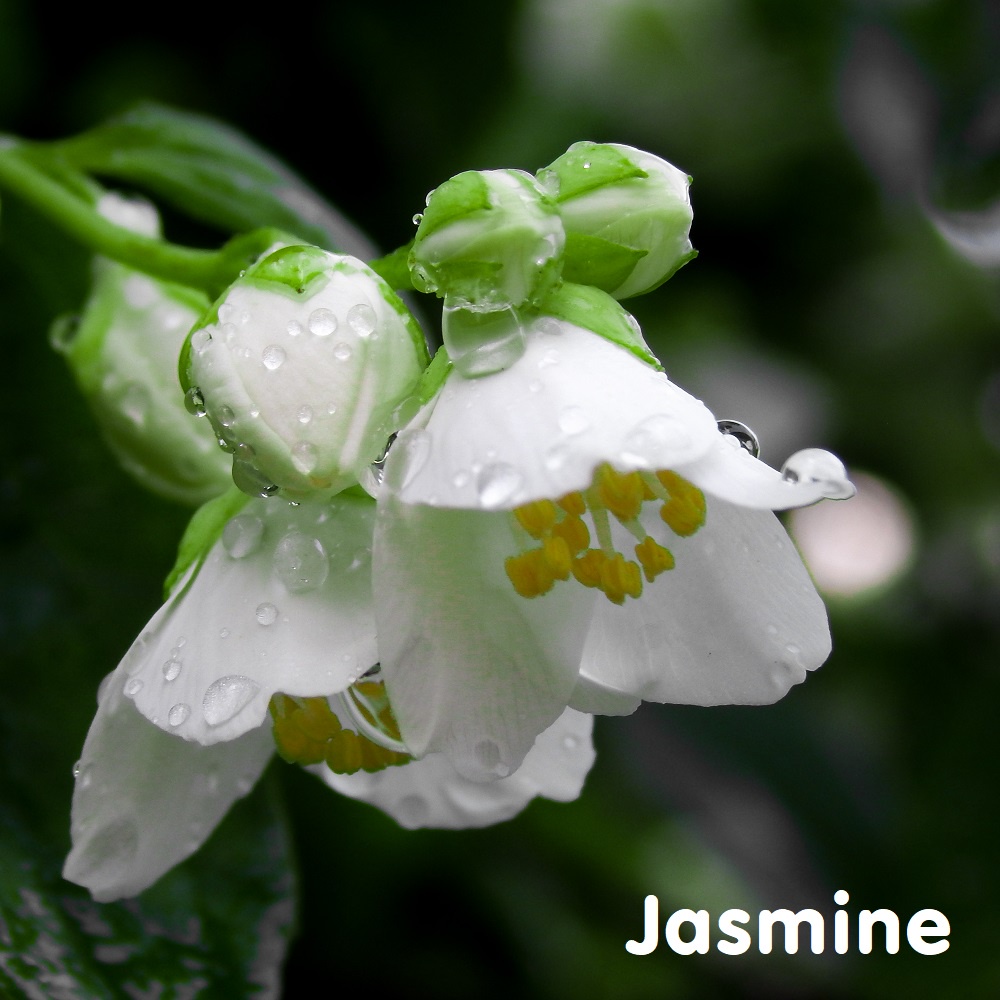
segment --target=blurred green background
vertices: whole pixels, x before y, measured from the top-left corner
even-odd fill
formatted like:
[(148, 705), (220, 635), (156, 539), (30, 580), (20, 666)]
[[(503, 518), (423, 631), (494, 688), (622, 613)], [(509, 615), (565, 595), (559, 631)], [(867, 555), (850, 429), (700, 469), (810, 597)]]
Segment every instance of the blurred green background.
[[(143, 97), (218, 116), (274, 151), (389, 250), (406, 241), (426, 191), (463, 168), (541, 167), (578, 138), (632, 143), (665, 157), (692, 174), (697, 259), (655, 294), (630, 303), (671, 377), (723, 415), (754, 426), (772, 466), (809, 444), (836, 450), (860, 479), (861, 496), (821, 523), (809, 511), (791, 526), (828, 597), (835, 648), (829, 663), (775, 707), (703, 709), (647, 705), (631, 718), (597, 720), (598, 760), (581, 800), (568, 806), (536, 801), (515, 822), (472, 833), (405, 832), (369, 807), (335, 797), (307, 775), (279, 763), (198, 855), (134, 905), (97, 907), (57, 876), (67, 845), (72, 768), (93, 713), (95, 689), (154, 610), (188, 512), (142, 493), (113, 463), (46, 332), (55, 315), (78, 308), (87, 290), (87, 256), (10, 197), (0, 213), (0, 331), (5, 359), (0, 707), (4, 933), (0, 986), (13, 996), (242, 996), (234, 913), (253, 913), (262, 965), (280, 963), (287, 917), (285, 871), (296, 865), (299, 913), (281, 977), (288, 997), (372, 987), (416, 997), (988, 997), (1000, 994), (1000, 856), (997, 845), (1000, 576), (1000, 326), (996, 245), (967, 260), (934, 229), (936, 210), (982, 210), (1000, 195), (1000, 3), (957, 0), (536, 0), (479, 7), (455, 2), (297, 5), (254, 16), (181, 3), (158, 11), (155, 30), (82, 4), (51, 14), (25, 0), (0, 0), (0, 130), (42, 140), (75, 134)], [(663, 908), (833, 908), (833, 891), (849, 890), (850, 908), (940, 909), (951, 919), (951, 947), (944, 956), (882, 955), (675, 956), (665, 946), (641, 959), (623, 949), (641, 930), (642, 897), (655, 892)], [(168, 235), (213, 245), (221, 236), (168, 217)], [(181, 960), (193, 978), (157, 991), (157, 972)], [(44, 967), (48, 993), (23, 986)]]

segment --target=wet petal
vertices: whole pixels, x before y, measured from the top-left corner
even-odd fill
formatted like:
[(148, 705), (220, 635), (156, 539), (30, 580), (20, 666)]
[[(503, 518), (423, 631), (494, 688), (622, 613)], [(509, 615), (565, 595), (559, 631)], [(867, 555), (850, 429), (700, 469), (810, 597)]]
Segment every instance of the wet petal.
[(718, 438), (715, 419), (704, 405), (620, 347), (564, 321), (541, 317), (528, 325), (526, 354), (509, 369), (482, 378), (466, 379), (453, 372), (439, 395), (420, 413), (396, 441), (386, 465), (386, 485), (407, 503), (476, 509), (508, 509), (536, 499), (557, 497), (589, 485), (596, 467), (605, 461), (622, 470), (675, 468), (696, 461)]
[(560, 801), (571, 801), (579, 795), (595, 757), (591, 737), (593, 717), (567, 708), (556, 722), (540, 735), (517, 771), (508, 778), (486, 782), (472, 781), (460, 775), (443, 754), (433, 754), (409, 764), (369, 774), (361, 771), (353, 775), (337, 775), (324, 766), (311, 769), (338, 792), (378, 807), (407, 829), (426, 827), (456, 829), (486, 826), (512, 818), (523, 809), (533, 797), (542, 796)]
[(197, 574), (182, 582), (166, 605), (154, 616), (122, 663), (124, 692), (147, 718), (166, 731), (206, 745), (235, 738), (263, 722), (270, 697), (277, 691), (304, 697), (332, 694), (343, 689), (378, 660), (371, 597), (370, 553), (375, 504), (368, 500), (338, 497), (330, 503), (293, 506), (277, 499), (252, 501), (229, 525)]
[[(676, 557), (676, 567), (645, 586), (642, 598), (619, 607), (606, 602), (598, 602), (582, 662), (581, 676), (614, 690), (652, 701), (705, 705), (726, 704), (764, 704), (776, 701), (826, 659), (831, 647), (826, 611), (795, 548), (775, 516), (771, 512), (746, 509), (710, 500), (705, 526), (690, 538), (667, 541)], [(659, 530), (650, 518), (649, 532)]]
[(123, 671), (119, 668), (104, 689), (96, 716), (85, 741), (74, 792), (71, 819), (72, 847), (63, 871), (64, 878), (88, 888), (97, 901), (135, 896), (200, 847), (236, 799), (248, 794), (274, 751), (269, 727), (262, 727), (224, 745), (206, 747), (171, 736), (148, 722), (122, 693)]
[[(854, 487), (847, 479), (843, 466), (835, 456), (817, 449), (809, 449), (792, 456), (786, 464), (790, 470), (786, 476), (750, 455), (730, 436), (717, 434), (711, 448), (693, 462), (671, 468), (706, 492), (740, 506), (768, 510), (780, 510), (809, 505), (823, 498), (846, 499), (854, 494)], [(827, 461), (820, 463), (813, 461), (801, 476), (795, 476), (794, 461), (799, 456), (822, 456)]]
[(388, 692), (405, 743), (417, 757), (434, 751), (446, 754), (460, 773), (477, 781), (505, 776), (516, 770), (538, 734), (552, 724), (566, 706), (575, 683), (594, 592), (561, 586), (531, 601), (517, 596), (504, 572), (504, 558), (512, 553), (511, 519), (504, 513), (440, 510), (422, 506), (411, 507), (383, 493), (376, 530), (374, 577), (381, 661)]

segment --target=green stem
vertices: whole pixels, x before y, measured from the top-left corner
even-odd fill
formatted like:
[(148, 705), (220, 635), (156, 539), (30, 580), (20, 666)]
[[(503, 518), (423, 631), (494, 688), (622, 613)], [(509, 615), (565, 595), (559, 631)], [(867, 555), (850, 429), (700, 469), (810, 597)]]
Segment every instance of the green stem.
[(271, 245), (279, 235), (275, 229), (259, 230), (236, 237), (216, 252), (180, 246), (163, 240), (134, 233), (107, 220), (85, 199), (62, 185), (32, 163), (15, 141), (0, 139), (0, 187), (5, 188), (40, 211), (74, 238), (95, 252), (157, 278), (201, 289), (213, 297), (225, 289), (252, 260)]
[(410, 242), (387, 255), (370, 262), (369, 266), (397, 291), (413, 290), (407, 258), (414, 242)]

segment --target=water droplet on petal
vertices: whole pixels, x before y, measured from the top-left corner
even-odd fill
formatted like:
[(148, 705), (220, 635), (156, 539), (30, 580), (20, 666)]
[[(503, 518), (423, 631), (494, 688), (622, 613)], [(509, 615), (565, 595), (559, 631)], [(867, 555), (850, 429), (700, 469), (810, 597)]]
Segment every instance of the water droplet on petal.
[(222, 537), (223, 548), (232, 559), (241, 559), (253, 553), (258, 547), (262, 539), (264, 531), (263, 521), (255, 515), (249, 514), (240, 514), (229, 521), (223, 530)]
[(758, 438), (751, 428), (739, 421), (728, 419), (717, 420), (718, 431), (733, 441), (735, 445), (743, 449), (755, 458), (759, 457), (760, 451), (760, 446)]
[(287, 331), (290, 336), (299, 336), (305, 332), (302, 324), (295, 320), (290, 320), (287, 325)]
[(307, 405), (302, 405), (297, 412), (297, 419), (300, 424), (307, 425), (313, 420), (313, 411), (311, 407)]
[(483, 740), (476, 744), (474, 751), (475, 756), (479, 764), (489, 772), (500, 777), (506, 777), (510, 772), (509, 766), (503, 761), (499, 745), (491, 740)]
[(371, 336), (375, 331), (377, 324), (377, 316), (372, 307), (364, 303), (359, 303), (351, 308), (346, 315), (348, 324), (360, 338), (365, 339)]
[(130, 680), (125, 687), (125, 694), (128, 696), (133, 697), (141, 691), (143, 687), (143, 680), (136, 678)]
[(651, 468), (669, 466), (673, 453), (688, 446), (691, 440), (690, 432), (682, 420), (667, 414), (658, 414), (644, 420), (629, 433), (624, 442), (620, 458), (624, 464), (641, 468)]
[(545, 352), (542, 358), (538, 363), (537, 368), (543, 369), (557, 365), (560, 359), (560, 356), (558, 351), (554, 349), (550, 349)]
[(336, 316), (330, 309), (324, 308), (319, 308), (310, 313), (307, 321), (310, 332), (317, 336), (323, 337), (328, 336), (336, 330), (338, 325), (338, 321)]
[(221, 628), (219, 634), (220, 638), (225, 639), (231, 634), (229, 628)]
[(290, 532), (281, 539), (275, 549), (273, 566), (276, 574), (288, 590), (292, 593), (304, 593), (318, 588), (326, 581), (329, 571), (329, 562), (327, 554), (321, 542), (317, 539), (299, 532)]
[(852, 497), (856, 491), (853, 485), (847, 478), (846, 469), (838, 457), (822, 449), (810, 448), (794, 453), (782, 466), (781, 472), (783, 480), (793, 483), (822, 483), (826, 485), (825, 496), (832, 499), (846, 499)]
[(176, 680), (180, 673), (182, 668), (182, 663), (178, 660), (172, 659), (167, 661), (163, 664), (162, 671), (165, 681), (170, 682)]
[(278, 609), (273, 603), (267, 602), (263, 602), (258, 605), (255, 611), (255, 617), (259, 624), (263, 626), (270, 626), (276, 622), (278, 615)]
[(271, 344), (264, 349), (262, 353), (262, 362), (267, 369), (273, 371), (279, 369), (286, 359), (286, 353), (283, 348), (275, 344)]
[(196, 416), (201, 417), (205, 416), (206, 412), (204, 398), (199, 387), (192, 387), (186, 393), (184, 399), (184, 405), (188, 412)]
[(523, 485), (523, 477), (513, 466), (503, 463), (493, 463), (483, 468), (477, 477), (476, 486), (481, 505), (489, 510), (501, 507), (511, 499)]
[(316, 467), (318, 460), (318, 452), (316, 446), (309, 442), (301, 441), (292, 446), (291, 453), (292, 463), (296, 470), (304, 475), (311, 473)]
[(235, 423), (235, 414), (231, 407), (227, 405), (220, 406), (216, 415), (218, 421), (222, 426), (227, 428), (232, 427)]
[(232, 719), (249, 704), (259, 690), (259, 686), (253, 679), (240, 675), (230, 675), (218, 679), (210, 685), (205, 694), (202, 705), (202, 709), (205, 720), (209, 726), (218, 726)]
[(181, 725), (186, 721), (190, 714), (190, 708), (187, 704), (179, 703), (171, 707), (168, 714), (168, 722), (171, 727), (176, 727)]
[(558, 426), (564, 434), (572, 436), (582, 433), (591, 427), (591, 422), (584, 409), (577, 406), (568, 406), (558, 416)]
[(207, 349), (212, 340), (211, 333), (206, 329), (202, 328), (194, 332), (191, 337), (191, 348), (195, 354), (202, 355)]
[(333, 351), (333, 354), (336, 359), (342, 361), (348, 361), (352, 355), (351, 347), (347, 344), (342, 342), (336, 345)]
[(237, 314), (237, 309), (231, 302), (225, 302), (218, 308), (218, 319), (221, 324), (225, 324), (235, 321)]
[(569, 456), (569, 449), (563, 445), (555, 445), (547, 452), (544, 460), (546, 468), (550, 471), (557, 471), (564, 467)]
[(236, 458), (233, 463), (232, 477), (235, 486), (243, 492), (250, 496), (258, 498), (266, 498), (275, 495), (280, 488), (250, 462)]

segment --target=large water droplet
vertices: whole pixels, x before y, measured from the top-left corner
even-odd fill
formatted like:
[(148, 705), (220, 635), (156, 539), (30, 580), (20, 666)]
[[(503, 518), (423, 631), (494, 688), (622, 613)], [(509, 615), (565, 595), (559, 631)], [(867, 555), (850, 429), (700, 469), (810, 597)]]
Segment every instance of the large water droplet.
[(168, 714), (168, 724), (172, 727), (177, 727), (181, 725), (186, 721), (190, 714), (190, 706), (183, 703), (178, 703), (171, 707)]
[(258, 605), (255, 611), (255, 617), (259, 624), (263, 626), (269, 626), (274, 624), (278, 617), (279, 612), (277, 608), (273, 603), (267, 602), (263, 602)]
[(215, 727), (232, 719), (249, 704), (259, 690), (259, 686), (253, 679), (239, 675), (228, 675), (217, 680), (206, 690), (202, 705), (203, 714), (207, 725)]
[(275, 344), (271, 344), (264, 348), (262, 355), (262, 361), (264, 365), (268, 370), (272, 371), (276, 370), (282, 366), (286, 359), (286, 353), (283, 348)]
[(192, 387), (185, 393), (184, 402), (185, 407), (189, 413), (199, 417), (205, 416), (206, 412), (204, 397), (199, 387)]
[(220, 324), (227, 324), (236, 320), (238, 311), (234, 305), (228, 302), (225, 302), (219, 306), (217, 315)]
[(232, 479), (238, 489), (250, 496), (258, 498), (265, 498), (273, 496), (279, 491), (280, 487), (251, 463), (237, 458), (233, 461)]
[(347, 314), (347, 323), (361, 339), (369, 338), (375, 331), (377, 324), (377, 317), (375, 312), (369, 304), (361, 303), (352, 307)]
[(166, 661), (162, 667), (162, 671), (165, 681), (170, 682), (175, 681), (180, 674), (182, 667), (182, 663), (178, 660), (172, 659)]
[(323, 337), (331, 335), (337, 329), (338, 323), (336, 315), (330, 310), (326, 308), (319, 308), (310, 313), (307, 321), (310, 332), (317, 336)]
[(318, 588), (326, 581), (329, 571), (329, 562), (327, 554), (321, 542), (317, 539), (299, 532), (293, 531), (283, 537), (276, 546), (273, 565), (276, 574), (288, 590), (293, 593), (304, 593)]
[(511, 500), (523, 484), (523, 477), (513, 466), (503, 463), (494, 463), (484, 467), (477, 476), (476, 487), (482, 507), (489, 509), (497, 509)]
[(191, 348), (194, 353), (201, 356), (208, 348), (212, 340), (212, 336), (208, 329), (203, 328), (194, 332), (191, 337)]
[(232, 427), (236, 421), (234, 411), (227, 405), (221, 405), (216, 413), (216, 417), (220, 425), (226, 428)]
[(232, 559), (241, 559), (253, 553), (259, 547), (264, 531), (264, 525), (262, 519), (252, 514), (240, 514), (229, 521), (223, 530), (222, 537), (223, 548)]
[(760, 453), (760, 446), (758, 438), (751, 428), (739, 421), (728, 419), (717, 420), (718, 430), (737, 445), (756, 459)]
[(781, 473), (784, 480), (791, 483), (821, 483), (825, 484), (824, 496), (833, 499), (848, 499), (856, 493), (855, 487), (847, 478), (846, 469), (838, 457), (822, 449), (810, 448), (794, 453), (782, 466)]

